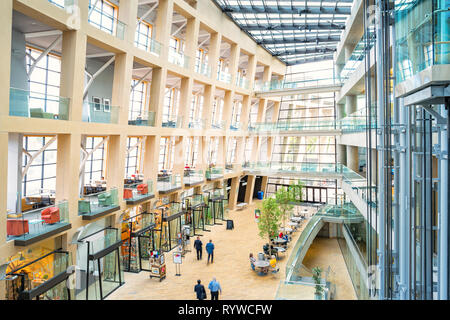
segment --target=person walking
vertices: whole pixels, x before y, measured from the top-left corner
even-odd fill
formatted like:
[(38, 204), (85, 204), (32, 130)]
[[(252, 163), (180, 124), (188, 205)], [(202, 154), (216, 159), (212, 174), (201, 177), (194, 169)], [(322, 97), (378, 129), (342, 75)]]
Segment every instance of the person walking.
[(203, 300), (207, 298), (206, 293), (206, 291), (204, 287), (201, 283), (201, 280), (197, 280), (197, 285), (195, 285), (194, 290), (195, 293), (196, 291), (197, 299), (199, 300)]
[(211, 300), (219, 300), (219, 291), (221, 295), (222, 294), (222, 290), (220, 285), (219, 282), (217, 282), (215, 277), (213, 277), (212, 281), (209, 283), (208, 288), (210, 290), (211, 296)]
[(194, 241), (194, 248), (196, 249), (197, 255), (197, 260), (201, 260), (202, 258), (202, 240), (201, 242), (200, 237), (196, 237), (198, 238)]
[(208, 240), (210, 241), (206, 244), (205, 248), (208, 254), (208, 259), (207, 263), (208, 265), (211, 258), (211, 263), (213, 263), (214, 249), (214, 243), (213, 245), (212, 240)]

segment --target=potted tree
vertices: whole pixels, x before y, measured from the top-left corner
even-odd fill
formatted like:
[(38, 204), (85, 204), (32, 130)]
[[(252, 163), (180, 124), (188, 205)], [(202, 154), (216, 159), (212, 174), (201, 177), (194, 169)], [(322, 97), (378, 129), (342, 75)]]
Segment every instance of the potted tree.
[(279, 206), (280, 214), (284, 229), (286, 226), (286, 219), (291, 215), (293, 207), (292, 203), (291, 205), (292, 200), (291, 193), (283, 187), (276, 192), (275, 196), (276, 202), (277, 202)]
[(315, 288), (314, 299), (317, 300), (322, 300), (323, 292), (324, 290), (322, 285), (321, 284), (321, 280), (322, 280), (321, 276), (322, 270), (320, 267), (316, 267), (312, 269), (313, 275), (312, 277), (315, 284)]
[(265, 198), (262, 202), (261, 212), (259, 218), (258, 226), (259, 230), (259, 236), (264, 239), (265, 238), (269, 239), (269, 242), (278, 232), (280, 216), (280, 212), (278, 204), (275, 198)]

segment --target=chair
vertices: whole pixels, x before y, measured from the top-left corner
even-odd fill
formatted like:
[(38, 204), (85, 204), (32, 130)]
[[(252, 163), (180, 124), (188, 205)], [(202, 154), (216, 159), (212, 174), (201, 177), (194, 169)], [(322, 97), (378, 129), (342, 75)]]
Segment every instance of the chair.
[(90, 201), (88, 200), (79, 200), (78, 203), (78, 212), (82, 214), (85, 213), (89, 213), (91, 212)]
[(138, 193), (142, 195), (147, 194), (148, 192), (148, 185), (146, 184), (139, 184), (137, 187)]
[(54, 118), (54, 114), (52, 113), (45, 112), (41, 109), (43, 108), (30, 108), (30, 116), (34, 118), (39, 118), (52, 119)]
[(47, 224), (52, 224), (56, 223), (60, 221), (60, 211), (58, 207), (50, 207), (43, 210), (42, 209), (41, 215), (41, 219)]
[(111, 206), (112, 204), (112, 198), (110, 193), (103, 193), (98, 196), (98, 202), (99, 206)]
[(7, 222), (7, 235), (10, 236), (19, 236), (29, 232), (29, 229), (28, 220), (13, 220), (8, 219)]
[(131, 199), (133, 197), (132, 193), (132, 189), (126, 188), (124, 188), (123, 200), (124, 199)]

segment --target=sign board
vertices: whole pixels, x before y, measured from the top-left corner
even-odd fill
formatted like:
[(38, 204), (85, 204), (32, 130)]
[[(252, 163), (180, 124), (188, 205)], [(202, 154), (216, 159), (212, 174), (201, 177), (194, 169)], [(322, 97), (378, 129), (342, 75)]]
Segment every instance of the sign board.
[(182, 264), (182, 257), (181, 253), (177, 252), (174, 252), (173, 255), (173, 263), (176, 264)]

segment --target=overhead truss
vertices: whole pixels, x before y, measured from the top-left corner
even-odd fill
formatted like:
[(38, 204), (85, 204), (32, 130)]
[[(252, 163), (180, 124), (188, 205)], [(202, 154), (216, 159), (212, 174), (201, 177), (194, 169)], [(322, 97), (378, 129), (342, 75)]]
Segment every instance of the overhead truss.
[(332, 59), (335, 50), (345, 26), (346, 21), (351, 12), (353, 0), (338, 0), (334, 1), (326, 0), (212, 0), (245, 32), (274, 56), (289, 65)]

